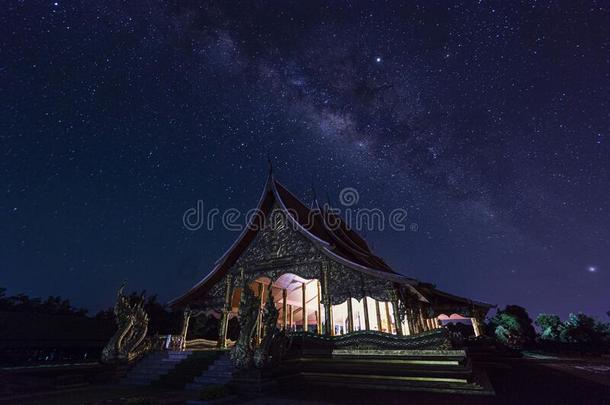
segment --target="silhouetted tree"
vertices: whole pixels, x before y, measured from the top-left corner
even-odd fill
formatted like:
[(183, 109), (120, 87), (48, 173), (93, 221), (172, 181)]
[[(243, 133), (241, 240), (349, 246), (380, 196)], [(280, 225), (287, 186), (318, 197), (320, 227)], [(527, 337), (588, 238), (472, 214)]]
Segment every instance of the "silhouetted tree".
[(574, 343), (586, 345), (594, 345), (599, 344), (608, 339), (609, 330), (608, 325), (602, 323), (598, 323), (595, 319), (582, 313), (570, 314), (568, 319), (562, 326), (560, 334), (560, 341), (567, 343)]
[(535, 335), (535, 330), (532, 324), (532, 320), (528, 315), (526, 310), (522, 307), (515, 305), (507, 305), (504, 310), (499, 310), (496, 314), (490, 321), (490, 325), (496, 338), (501, 342), (514, 349), (521, 349), (528, 346), (534, 341)]
[(157, 301), (157, 295), (150, 295), (145, 302), (144, 308), (149, 316), (149, 334), (176, 334), (180, 332), (182, 317), (181, 311), (173, 311)]
[(561, 331), (562, 327), (562, 322), (559, 316), (550, 314), (539, 314), (535, 322), (541, 329), (542, 331), (539, 337), (544, 340), (559, 341)]
[(543, 348), (548, 350), (552, 350), (588, 352), (601, 352), (607, 350), (610, 344), (610, 325), (597, 321), (593, 318), (581, 313), (569, 315), (568, 319), (562, 322), (558, 316), (542, 314), (538, 316), (536, 322), (542, 329), (540, 337), (540, 342)]
[(32, 312), (55, 315), (69, 315), (86, 316), (88, 310), (81, 308), (73, 307), (69, 300), (56, 296), (50, 296), (42, 302), (41, 298), (31, 298), (22, 293), (12, 296), (6, 296), (6, 288), (0, 288), (0, 309), (9, 311), (22, 312)]

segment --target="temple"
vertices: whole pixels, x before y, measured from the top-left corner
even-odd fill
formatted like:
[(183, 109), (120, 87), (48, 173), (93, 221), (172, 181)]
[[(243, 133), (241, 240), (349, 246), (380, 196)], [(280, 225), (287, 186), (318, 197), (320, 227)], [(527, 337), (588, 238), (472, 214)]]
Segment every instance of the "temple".
[[(480, 323), (492, 305), (453, 295), (439, 290), (434, 285), (399, 274), (371, 250), (366, 241), (355, 232), (335, 213), (315, 201), (308, 207), (278, 181), (270, 171), (261, 196), (248, 225), (233, 244), (218, 260), (209, 274), (184, 294), (169, 303), (175, 309), (184, 308), (185, 317), (182, 333), (183, 348), (189, 344), (186, 339), (190, 316), (203, 313), (216, 315), (220, 322), (217, 346), (222, 348), (236, 344), (227, 339), (227, 326), (231, 317), (247, 318), (247, 305), (253, 306), (252, 336), (244, 337), (244, 330), (240, 330), (240, 337), (255, 348), (263, 344), (265, 336), (275, 330), (288, 337), (301, 336), (300, 345), (305, 345), (305, 336), (310, 347), (327, 348), (336, 355), (338, 349), (349, 347), (373, 349), (450, 349), (441, 320), (451, 316), (471, 320), (475, 335), (480, 335)], [(265, 315), (277, 311), (275, 318)], [(243, 294), (248, 286), (252, 294)], [(247, 304), (249, 295), (255, 303)], [(240, 327), (247, 324), (240, 318)], [(267, 324), (270, 318), (275, 326)]]
[(262, 310), (269, 289), (279, 311), (278, 328), (289, 331), (303, 331), (327, 335), (343, 335), (354, 331), (367, 330), (402, 335), (412, 335), (441, 327), (439, 316), (456, 314), (471, 320), (476, 335), (480, 334), (479, 323), (492, 305), (456, 296), (439, 290), (434, 285), (398, 274), (381, 258), (373, 253), (366, 241), (348, 227), (340, 217), (319, 206), (315, 200), (310, 208), (304, 204), (270, 174), (250, 223), (235, 242), (216, 263), (208, 275), (183, 295), (170, 303), (175, 308), (201, 309), (220, 314), (221, 320), (219, 346), (226, 346), (226, 325), (229, 318), (237, 316), (242, 282), (246, 281), (260, 300)]

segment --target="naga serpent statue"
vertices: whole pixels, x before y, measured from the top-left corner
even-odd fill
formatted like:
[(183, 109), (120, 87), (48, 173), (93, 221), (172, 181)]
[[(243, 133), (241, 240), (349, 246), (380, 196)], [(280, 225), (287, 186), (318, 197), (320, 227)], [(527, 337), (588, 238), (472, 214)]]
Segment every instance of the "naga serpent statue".
[(262, 318), (265, 334), (259, 346), (255, 349), (254, 339), (258, 325), (259, 313), (259, 302), (254, 295), (253, 291), (247, 285), (243, 285), (239, 309), (239, 317), (240, 333), (236, 343), (231, 352), (231, 358), (234, 365), (239, 369), (262, 368), (268, 363), (270, 350), (277, 332), (276, 323), (278, 318), (279, 312), (275, 306), (273, 298), (270, 290), (263, 312)]
[(262, 317), (264, 330), (264, 336), (259, 346), (254, 353), (254, 364), (256, 368), (263, 368), (268, 362), (272, 344), (273, 344), (277, 333), (277, 328), (276, 326), (279, 312), (275, 305), (271, 289), (269, 289), (268, 298), (264, 308)]
[(235, 345), (231, 352), (231, 359), (234, 365), (239, 369), (247, 369), (251, 367), (253, 362), (253, 337), (257, 326), (258, 310), (258, 304), (253, 292), (247, 284), (243, 284), (241, 293), (238, 318), (239, 320), (240, 333)]
[(114, 312), (118, 329), (104, 348), (101, 357), (101, 362), (109, 364), (126, 363), (136, 358), (147, 350), (150, 342), (144, 340), (146, 336), (148, 327), (148, 316), (144, 310), (144, 300), (142, 296), (135, 303), (130, 301), (128, 297), (123, 294), (125, 283), (119, 289), (117, 293), (117, 300), (114, 307)]

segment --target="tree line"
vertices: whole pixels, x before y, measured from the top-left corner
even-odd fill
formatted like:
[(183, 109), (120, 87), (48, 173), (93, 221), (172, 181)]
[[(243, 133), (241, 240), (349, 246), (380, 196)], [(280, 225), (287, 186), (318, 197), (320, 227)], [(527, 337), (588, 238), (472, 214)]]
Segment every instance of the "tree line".
[[(524, 308), (516, 305), (507, 305), (504, 310), (500, 310), (486, 323), (486, 333), (488, 337), (492, 337), (501, 343), (513, 349), (537, 349), (549, 351), (570, 351), (591, 353), (610, 352), (610, 324), (601, 321), (582, 313), (570, 313), (567, 319), (562, 320), (558, 315), (548, 314), (539, 314), (533, 321)], [(610, 311), (606, 314), (610, 317)], [(539, 329), (537, 333), (535, 326)]]
[[(22, 293), (10, 296), (6, 295), (6, 288), (0, 287), (0, 311), (32, 313), (51, 315), (67, 315), (77, 317), (86, 317), (95, 319), (101, 322), (113, 322), (114, 318), (114, 311), (113, 306), (99, 311), (91, 316), (88, 310), (74, 306), (70, 301), (59, 296), (50, 296), (45, 299), (36, 297), (32, 298)], [(176, 311), (171, 311), (158, 301), (157, 295), (153, 295), (146, 297), (146, 291), (138, 292), (133, 291), (128, 298), (133, 302), (145, 296), (144, 308), (149, 317), (149, 332), (152, 334), (174, 334), (179, 333), (182, 315)]]

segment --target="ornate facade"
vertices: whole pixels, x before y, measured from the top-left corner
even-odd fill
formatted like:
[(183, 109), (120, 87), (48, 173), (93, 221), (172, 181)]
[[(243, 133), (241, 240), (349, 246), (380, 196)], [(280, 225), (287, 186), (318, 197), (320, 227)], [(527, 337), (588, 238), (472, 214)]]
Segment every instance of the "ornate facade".
[[(226, 335), (228, 320), (239, 314), (242, 318), (243, 288), (250, 288), (257, 301), (253, 324), (254, 344), (263, 344), (265, 335), (263, 313), (270, 313), (265, 305), (272, 302), (278, 312), (273, 321), (284, 333), (309, 333), (324, 337), (370, 332), (374, 334), (417, 335), (441, 328), (438, 316), (456, 314), (472, 319), (476, 335), (480, 333), (478, 321), (485, 316), (491, 305), (452, 295), (438, 290), (434, 285), (398, 274), (370, 249), (366, 242), (337, 216), (315, 203), (308, 208), (275, 179), (270, 173), (257, 208), (247, 227), (230, 249), (218, 260), (210, 274), (183, 295), (169, 303), (175, 308), (184, 308), (188, 314), (198, 311), (212, 311), (220, 317), (219, 347), (227, 346)], [(187, 314), (183, 334), (185, 340), (188, 324)], [(240, 318), (240, 325), (248, 322)]]

